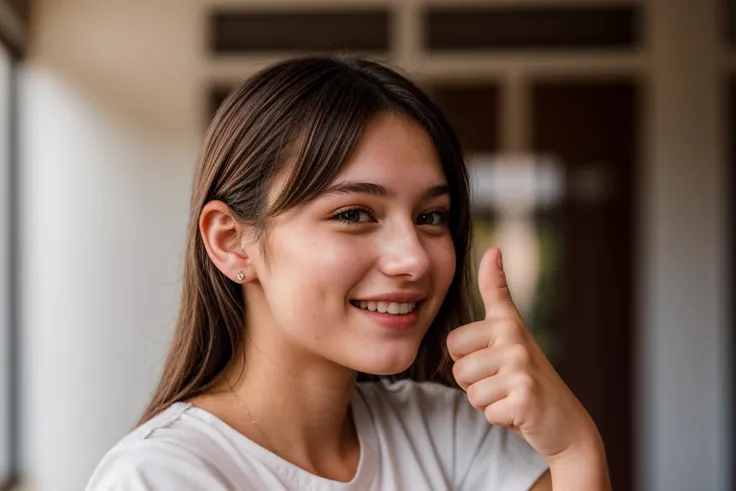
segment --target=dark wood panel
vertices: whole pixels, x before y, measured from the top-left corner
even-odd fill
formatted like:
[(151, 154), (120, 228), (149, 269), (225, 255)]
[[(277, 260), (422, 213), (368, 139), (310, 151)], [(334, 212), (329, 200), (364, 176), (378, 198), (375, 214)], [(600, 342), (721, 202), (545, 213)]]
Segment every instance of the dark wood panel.
[(250, 11), (246, 10), (226, 11), (214, 11), (210, 17), (210, 47), (215, 54), (233, 54), (238, 53), (280, 51), (300, 52), (351, 51), (386, 52), (389, 48), (390, 15), (387, 9), (348, 10), (295, 10), (285, 11)]
[(547, 7), (517, 6), (442, 7), (429, 8), (425, 15), (426, 41), (428, 49), (436, 51), (506, 49), (563, 49), (618, 48), (632, 49), (640, 45), (640, 7), (633, 5), (603, 6), (568, 6)]
[(498, 149), (498, 104), (499, 91), (495, 84), (466, 84), (452, 83), (450, 84), (435, 84), (427, 88), (430, 95), (446, 116), (457, 133), (464, 151), (468, 154), (479, 153), (492, 153)]
[(736, 1), (732, 0), (723, 0), (724, 4), (725, 15), (724, 18), (725, 24), (726, 42), (732, 51), (736, 51)]
[(568, 191), (562, 207), (563, 249), (558, 312), (558, 331), (562, 344), (562, 353), (556, 366), (562, 377), (587, 408), (600, 430), (606, 446), (614, 489), (631, 490), (633, 486), (632, 465), (635, 458), (633, 441), (634, 319), (635, 285), (633, 267), (635, 245), (634, 228), (634, 171), (637, 159), (638, 113), (638, 94), (636, 84), (629, 81), (611, 82), (556, 82), (535, 84), (533, 91), (533, 138), (535, 151), (556, 155), (565, 167)]

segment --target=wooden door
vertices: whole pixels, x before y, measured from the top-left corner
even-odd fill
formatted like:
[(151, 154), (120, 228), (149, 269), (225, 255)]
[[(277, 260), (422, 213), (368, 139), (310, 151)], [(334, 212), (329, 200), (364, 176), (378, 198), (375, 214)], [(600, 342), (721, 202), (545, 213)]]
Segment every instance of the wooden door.
[(638, 89), (633, 81), (555, 81), (534, 84), (532, 98), (534, 151), (557, 156), (566, 172), (566, 191), (561, 210), (563, 243), (557, 326), (562, 346), (557, 368), (564, 380), (584, 404), (597, 424), (605, 442), (614, 489), (629, 490), (633, 488), (632, 464), (634, 460), (633, 424), (634, 340), (634, 307), (636, 296), (634, 279), (635, 223), (634, 180), (638, 151)]

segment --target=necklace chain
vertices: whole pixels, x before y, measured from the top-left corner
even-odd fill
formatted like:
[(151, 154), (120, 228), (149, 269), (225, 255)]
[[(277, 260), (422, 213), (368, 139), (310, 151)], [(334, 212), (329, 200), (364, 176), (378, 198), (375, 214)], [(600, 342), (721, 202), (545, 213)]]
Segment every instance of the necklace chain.
[(235, 391), (229, 380), (227, 382), (229, 389), (238, 403), (244, 410), (251, 420), (254, 426), (262, 437), (269, 448), (272, 452), (276, 453), (274, 448), (265, 433), (258, 424), (245, 404)]

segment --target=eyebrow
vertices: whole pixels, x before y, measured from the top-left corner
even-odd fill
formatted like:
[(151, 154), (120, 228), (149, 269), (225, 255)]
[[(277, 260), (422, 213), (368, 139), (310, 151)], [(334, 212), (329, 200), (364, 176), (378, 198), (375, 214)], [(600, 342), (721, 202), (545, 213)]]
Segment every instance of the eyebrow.
[[(342, 181), (326, 188), (321, 194), (323, 195), (334, 194), (367, 194), (380, 197), (392, 198), (396, 196), (396, 191), (379, 184), (367, 182), (347, 181)], [(429, 188), (422, 194), (422, 199), (429, 199), (446, 194), (450, 194), (449, 184), (439, 184)]]

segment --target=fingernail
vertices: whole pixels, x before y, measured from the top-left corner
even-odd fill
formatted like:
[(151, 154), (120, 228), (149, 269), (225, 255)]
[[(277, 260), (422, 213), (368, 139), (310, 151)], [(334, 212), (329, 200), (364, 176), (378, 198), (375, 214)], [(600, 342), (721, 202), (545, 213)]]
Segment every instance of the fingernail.
[(502, 255), (501, 251), (499, 248), (497, 259), (497, 264), (499, 269), (502, 270), (503, 270), (503, 266)]

